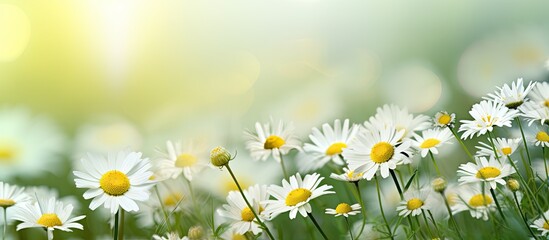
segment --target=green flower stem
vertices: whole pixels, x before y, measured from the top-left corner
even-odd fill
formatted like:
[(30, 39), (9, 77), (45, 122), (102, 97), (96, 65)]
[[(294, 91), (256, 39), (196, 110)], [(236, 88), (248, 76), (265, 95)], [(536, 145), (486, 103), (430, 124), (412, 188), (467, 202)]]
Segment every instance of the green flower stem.
[[(428, 222), (424, 211), (422, 209), (422, 214), (421, 214), (423, 218), (425, 225), (428, 231), (429, 235), (431, 239), (435, 238), (434, 234), (432, 232)], [(418, 226), (420, 226), (419, 219), (418, 221)], [(417, 220), (418, 216), (416, 219)]]
[(429, 154), (434, 166), (438, 176), (442, 176), (438, 166), (435, 160), (433, 153), (430, 151), (429, 150)]
[(523, 129), (520, 118), (518, 117), (517, 116), (516, 121), (519, 127), (521, 134), (523, 142), (527, 155), (530, 168), (531, 168), (531, 159), (527, 144)]
[(154, 189), (160, 204), (162, 212), (165, 218), (166, 223), (168, 226), (168, 230), (171, 232), (173, 232), (172, 226), (169, 219), (168, 213), (167, 213), (163, 202), (161, 197), (157, 186), (155, 186)]
[(441, 196), (444, 200), (445, 205), (450, 217), (451, 222), (452, 222), (457, 233), (458, 233), (458, 237), (463, 240), (463, 238), (461, 234), (461, 231), (458, 225), (456, 220), (455, 219), (450, 206), (448, 202), (448, 200), (443, 192), (440, 192)]
[(120, 213), (120, 221), (118, 235), (118, 240), (123, 240), (124, 238), (124, 228), (125, 212), (123, 209), (119, 209)]
[(6, 207), (2, 207), (3, 209), (3, 218), (4, 222), (3, 231), (2, 240), (5, 240), (7, 232), (7, 209)]
[[(396, 187), (398, 192), (399, 192), (400, 198), (402, 200), (404, 200), (403, 193), (403, 192), (400, 186), (398, 179), (395, 174), (394, 170), (390, 169), (390, 173)], [(410, 227), (412, 228), (413, 225), (412, 222), (410, 215), (407, 216), (407, 217)], [(414, 239), (416, 239), (416, 235), (414, 233)]]
[(344, 217), (348, 230), (351, 239), (355, 239), (353, 236), (351, 227), (347, 218), (348, 217)]
[(113, 239), (115, 240), (119, 239), (118, 238), (117, 239), (118, 235), (119, 228), (118, 230), (119, 224), (119, 212), (122, 210), (118, 209), (120, 210), (115, 214), (114, 218), (115, 218), (114, 228)]
[(545, 151), (546, 146), (543, 146), (542, 149), (542, 154), (544, 162), (544, 165), (546, 177), (546, 182), (549, 178), (549, 174), (547, 162)]
[(264, 224), (258, 216), (253, 207), (249, 202), (245, 196), (241, 187), (235, 176), (230, 167), (229, 164), (226, 164), (225, 166), (229, 172), (232, 178), (237, 186), (240, 193), (247, 205), (252, 212), (254, 216), (258, 222), (263, 228), (267, 233), (270, 239), (273, 240), (275, 239), (270, 231), (269, 231), (268, 227)]
[[(422, 230), (421, 232), (421, 225), (419, 221), (419, 217), (417, 216), (415, 216), (414, 219), (415, 219), (417, 224), (417, 228), (412, 232), (411, 232), (414, 237), (414, 239), (417, 239), (418, 232), (420, 234), (422, 239), (427, 239), (431, 238), (432, 240), (432, 235), (428, 237), (427, 238)], [(408, 219), (410, 219), (410, 215), (407, 215)], [(410, 228), (413, 229), (413, 227)], [(429, 231), (430, 233), (430, 228)], [(411, 221), (410, 222), (411, 224)]]
[(500, 158), (497, 152), (497, 148), (496, 150), (494, 142), (494, 138), (491, 133), (492, 132), (488, 132), (488, 138), (491, 145), (492, 149), (494, 153), (495, 158), (500, 162)]
[(441, 234), (439, 229), (435, 221), (431, 211), (429, 210), (427, 210), (427, 212), (429, 215), (431, 221), (437, 233), (437, 236), (440, 238), (442, 238), (442, 234)]
[(393, 240), (394, 240), (394, 237), (392, 233), (386, 217), (384, 213), (381, 197), (380, 187), (379, 185), (379, 181), (376, 174), (374, 177), (375, 178), (377, 194), (378, 196), (378, 201), (380, 209), (381, 214), (387, 229), (389, 234), (389, 237)]
[(361, 207), (362, 219), (362, 226), (356, 238), (358, 239), (361, 235), (363, 233), (364, 227), (366, 223), (366, 214), (365, 207), (363, 202), (362, 197), (360, 190), (359, 183), (360, 182), (356, 181), (352, 183), (355, 187), (357, 193), (356, 197), (357, 196), (359, 203)]
[[(533, 198), (536, 196), (531, 196), (529, 189), (528, 190), (529, 186), (528, 186), (526, 181), (524, 178), (520, 173), (518, 168), (510, 156), (507, 156), (508, 159), (510, 163), (515, 170), (519, 179), (520, 183), (524, 186), (523, 187), (527, 189), (527, 190), (525, 194), (528, 199), (530, 206), (530, 207), (533, 211), (535, 209), (533, 205)], [(528, 171), (527, 172), (528, 174)]]
[(521, 216), (521, 218), (523, 221), (526, 227), (527, 228), (534, 239), (537, 239), (536, 235), (534, 234), (527, 221), (526, 217), (521, 209), (521, 207), (517, 197), (516, 192), (513, 191), (513, 196), (517, 207)]
[(474, 158), (467, 148), (463, 142), (452, 127), (448, 127), (454, 136), (460, 144), (463, 149), (465, 152), (469, 157), (473, 162), (474, 160)]
[(494, 201), (496, 204), (498, 211), (500, 214), (505, 223), (507, 224), (507, 221), (497, 198), (493, 189), (491, 188), (490, 187), (490, 192), (494, 200)]
[(325, 240), (329, 240), (328, 239), (326, 235), (321, 228), (311, 213), (307, 213), (310, 218), (315, 226), (319, 231)]
[(282, 153), (279, 150), (280, 162), (281, 166), (284, 176), (285, 179), (289, 179), (289, 177), (285, 167)]

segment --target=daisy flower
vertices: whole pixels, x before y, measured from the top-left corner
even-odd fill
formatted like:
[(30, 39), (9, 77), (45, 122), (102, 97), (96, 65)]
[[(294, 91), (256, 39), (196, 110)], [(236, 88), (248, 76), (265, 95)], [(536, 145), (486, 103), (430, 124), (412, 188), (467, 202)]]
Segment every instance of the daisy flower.
[(485, 182), (489, 184), (492, 189), (496, 189), (498, 183), (502, 185), (507, 184), (503, 178), (515, 173), (515, 171), (509, 163), (505, 162), (500, 163), (491, 155), (488, 160), (486, 157), (480, 157), (476, 159), (476, 163), (471, 163), (461, 164), (457, 172), (461, 177), (457, 180), (461, 183), (472, 183)]
[(346, 203), (341, 203), (337, 205), (335, 209), (327, 208), (325, 212), (327, 214), (335, 215), (336, 217), (338, 216), (342, 216), (347, 217), (350, 215), (355, 215), (359, 213), (360, 213), (361, 205), (357, 204), (350, 205)]
[(168, 233), (164, 236), (160, 236), (155, 234), (155, 235), (152, 236), (153, 240), (190, 240), (187, 236), (180, 238), (178, 234), (175, 232), (171, 232), (169, 233)]
[(494, 126), (502, 127), (504, 126), (511, 127), (511, 122), (518, 114), (517, 110), (506, 108), (502, 103), (498, 103), (490, 101), (484, 100), (477, 104), (473, 105), (473, 106), (469, 113), (473, 118), (475, 120), (461, 120), (462, 125), (459, 127), (459, 132), (465, 131), (461, 138), (466, 139), (471, 136), (471, 139), (475, 133), (477, 137), (493, 130)]
[(364, 127), (369, 131), (378, 131), (381, 129), (387, 129), (394, 128), (398, 130), (404, 130), (403, 138), (408, 138), (412, 136), (415, 131), (421, 131), (429, 128), (431, 125), (429, 122), (429, 117), (422, 115), (414, 116), (408, 112), (407, 108), (401, 108), (395, 105), (385, 105), (376, 109), (376, 113), (374, 116), (370, 117), (368, 121), (364, 122)]
[[(231, 224), (231, 228), (236, 233), (243, 235), (250, 231), (255, 235), (259, 234), (262, 230), (260, 224), (258, 224), (252, 211), (248, 206), (238, 191), (231, 191), (226, 198), (228, 204), (224, 204), (222, 209), (218, 209), (217, 213), (221, 216), (231, 220), (227, 221)], [(269, 197), (266, 186), (255, 185), (244, 191), (244, 194), (254, 208), (254, 210), (258, 215), (262, 221), (267, 220), (267, 216), (263, 213), (265, 208), (260, 203), (268, 199)]]
[(436, 113), (434, 119), (433, 118), (434, 126), (439, 127), (453, 127), (455, 122), (455, 115), (456, 114), (452, 113), (451, 114), (445, 111), (440, 111)]
[(446, 128), (442, 129), (430, 129), (422, 131), (422, 136), (415, 134), (414, 135), (415, 140), (412, 141), (412, 145), (420, 151), (422, 157), (425, 157), (429, 151), (434, 154), (438, 154), (437, 146), (439, 147), (446, 143), (451, 143), (447, 142), (452, 138), (452, 134), (450, 130)]
[(392, 127), (388, 129), (382, 129), (378, 131), (360, 131), (355, 140), (351, 142), (350, 146), (344, 150), (343, 155), (348, 163), (350, 168), (360, 172), (364, 172), (364, 179), (371, 180), (379, 168), (383, 178), (389, 177), (389, 169), (395, 169), (397, 165), (409, 163), (410, 154), (407, 152), (412, 144), (408, 141), (400, 142), (405, 133), (405, 130), (398, 131)]
[(293, 126), (290, 124), (286, 125), (280, 120), (275, 128), (275, 122), (271, 118), (271, 121), (262, 125), (258, 122), (255, 124), (256, 134), (249, 132), (247, 132), (249, 139), (246, 144), (246, 147), (250, 152), (253, 159), (265, 161), (271, 154), (277, 162), (280, 162), (281, 156), (287, 154), (292, 149), (299, 149), (300, 141), (293, 135)]
[(353, 182), (357, 182), (363, 179), (363, 172), (357, 172), (353, 170), (351, 170), (347, 168), (343, 168), (344, 172), (343, 174), (338, 174), (332, 173), (330, 174), (330, 178), (335, 179), (340, 181)]
[(545, 131), (541, 130), (537, 132), (534, 140), (533, 141), (535, 145), (535, 146), (548, 147), (549, 147), (549, 134)]
[(399, 212), (399, 216), (405, 217), (409, 215), (416, 216), (421, 214), (423, 210), (429, 210), (429, 204), (427, 203), (429, 195), (428, 189), (424, 189), (422, 190), (416, 190), (408, 191), (404, 193), (404, 200), (400, 202), (399, 206), (395, 209)]
[[(17, 186), (6, 183), (0, 181), (0, 206), (4, 210), (0, 212), (1, 219), (6, 219), (7, 223), (3, 222), (3, 224), (9, 224), (13, 219), (12, 215), (12, 211), (13, 207), (22, 205), (32, 200), (24, 191), (24, 189)], [(6, 215), (4, 218), (4, 213)]]
[(182, 142), (177, 142), (167, 141), (166, 146), (167, 152), (160, 152), (163, 156), (154, 161), (157, 169), (157, 174), (161, 179), (168, 178), (174, 179), (183, 173), (183, 176), (189, 181), (193, 181), (193, 176), (203, 170), (208, 164), (208, 158), (205, 156), (203, 151), (199, 151), (190, 143), (183, 145)]
[(503, 87), (498, 87), (498, 90), (493, 94), (488, 94), (488, 97), (482, 97), (487, 100), (491, 100), (495, 102), (503, 104), (507, 107), (511, 109), (516, 109), (525, 102), (525, 98), (530, 91), (535, 86), (535, 82), (529, 82), (526, 88), (523, 85), (523, 80), (524, 79), (520, 78), (516, 80), (518, 81), (512, 83), (511, 86), (504, 84)]
[(547, 82), (537, 82), (535, 86), (530, 93), (529, 96), (531, 99), (531, 101), (536, 103), (540, 106), (542, 106), (549, 107), (549, 83)]
[(541, 236), (546, 236), (549, 231), (549, 222), (544, 219), (549, 219), (549, 211), (548, 211), (546, 212), (545, 212), (543, 217), (541, 217), (534, 221), (532, 225), (529, 226), (533, 228), (536, 230), (541, 231)]
[(89, 188), (82, 196), (86, 199), (93, 199), (88, 207), (93, 211), (102, 204), (111, 211), (112, 214), (117, 213), (120, 207), (127, 211), (138, 211), (139, 208), (135, 201), (146, 201), (150, 196), (149, 190), (153, 185), (154, 182), (150, 180), (152, 173), (150, 170), (151, 165), (148, 159), (142, 159), (142, 153), (138, 152), (131, 152), (121, 151), (117, 153), (112, 153), (105, 157), (88, 154), (88, 158), (83, 158), (81, 161), (86, 172), (74, 171), (76, 188)]
[(344, 120), (343, 125), (338, 118), (334, 122), (333, 127), (326, 123), (322, 125), (322, 132), (317, 128), (313, 128), (309, 137), (312, 143), (305, 143), (303, 149), (305, 154), (300, 155), (306, 157), (302, 157), (298, 160), (300, 172), (305, 172), (312, 171), (320, 168), (330, 161), (342, 166), (345, 163), (341, 156), (343, 150), (355, 136), (358, 129), (357, 125), (350, 126), (349, 119)]
[[(498, 156), (509, 156), (515, 152), (521, 142), (521, 138), (510, 139), (504, 138), (495, 138), (494, 141), (494, 145)], [(490, 143), (479, 142), (480, 146), (475, 146), (478, 150), (474, 156), (479, 157), (485, 156), (486, 157), (494, 156), (494, 151)]]
[(544, 123), (549, 123), (549, 107), (545, 105), (540, 105), (534, 102), (530, 101), (523, 103), (523, 105), (518, 109), (522, 112), (522, 116), (528, 121), (528, 125), (531, 126), (534, 122), (539, 121), (541, 125), (546, 124)]
[(86, 217), (83, 215), (71, 218), (70, 219), (74, 207), (70, 204), (66, 205), (52, 197), (49, 200), (43, 199), (32, 204), (25, 204), (19, 208), (15, 209), (14, 218), (22, 222), (17, 225), (17, 231), (27, 228), (46, 228), (48, 237), (48, 239), (53, 239), (53, 231), (57, 229), (68, 232), (72, 232), (71, 228), (83, 230), (83, 226), (76, 222)]
[(476, 185), (469, 185), (471, 184), (462, 186), (458, 191), (457, 195), (457, 199), (452, 208), (455, 214), (464, 211), (469, 211), (472, 217), (486, 221), (489, 219), (489, 212), (492, 211), (492, 212), (496, 210), (495, 200), (488, 193), (487, 188), (484, 192)]
[(14, 176), (34, 176), (42, 174), (48, 171), (52, 172), (58, 170), (58, 163), (61, 159), (62, 154), (65, 148), (65, 138), (61, 133), (57, 126), (47, 118), (33, 116), (27, 109), (15, 108), (11, 109), (7, 108), (2, 108), (0, 112), (0, 180), (8, 179)]
[(268, 204), (265, 209), (265, 213), (273, 218), (282, 213), (289, 211), (289, 218), (294, 219), (298, 212), (304, 217), (307, 217), (307, 213), (313, 212), (309, 201), (323, 195), (336, 193), (332, 191), (327, 191), (333, 188), (331, 185), (325, 185), (319, 186), (321, 182), (324, 178), (317, 173), (309, 174), (302, 179), (301, 175), (298, 173), (295, 175), (291, 176), (289, 182), (285, 179), (282, 180), (282, 186), (273, 185), (269, 186), (268, 191), (276, 200), (267, 200), (263, 203)]

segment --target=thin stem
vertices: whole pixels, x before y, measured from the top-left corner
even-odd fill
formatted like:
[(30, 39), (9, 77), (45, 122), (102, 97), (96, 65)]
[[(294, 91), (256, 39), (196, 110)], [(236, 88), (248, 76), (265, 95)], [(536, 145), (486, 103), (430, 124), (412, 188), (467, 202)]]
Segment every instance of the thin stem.
[[(428, 222), (424, 211), (422, 209), (422, 214), (421, 214), (423, 217), (423, 219), (429, 234), (431, 238), (434, 238), (435, 237), (431, 230), (431, 229)], [(420, 228), (420, 224), (418, 219), (418, 228)]]
[(356, 181), (354, 182), (353, 182), (356, 189), (357, 193), (358, 200), (361, 207), (362, 219), (362, 226), (357, 236), (357, 240), (360, 237), (363, 232), (365, 224), (366, 224), (366, 212), (365, 207), (363, 202), (362, 197), (360, 190), (359, 183), (360, 182)]
[(431, 221), (434, 226), (437, 233), (437, 235), (440, 239), (442, 236), (438, 227), (435, 221), (431, 211), (429, 210), (427, 210), (428, 213), (430, 217)]
[(535, 238), (533, 239), (537, 239), (535, 234), (533, 232), (528, 223), (526, 219), (526, 217), (521, 209), (520, 203), (519, 202), (515, 191), (513, 191), (513, 195), (515, 202), (520, 214), (523, 221), (526, 227), (529, 230), (530, 234)]
[(452, 127), (448, 127), (454, 136), (460, 144), (463, 149), (469, 157), (470, 159), (474, 161), (474, 159), (472, 155), (467, 148), (463, 142)]
[(117, 240), (118, 234), (119, 218), (119, 213), (121, 211), (119, 208), (119, 211), (118, 210), (114, 217), (115, 219), (114, 227), (113, 231), (114, 229), (113, 238), (115, 240)]
[(386, 217), (384, 213), (381, 197), (381, 195), (379, 183), (377, 176), (377, 174), (373, 177), (375, 178), (377, 193), (378, 197), (378, 201), (380, 209), (381, 214), (387, 228), (388, 232), (390, 236), (389, 237), (394, 240), (393, 233), (392, 235), (391, 229), (389, 225)]
[(527, 144), (523, 129), (520, 118), (518, 116), (516, 119), (517, 123), (518, 123), (522, 138), (525, 149), (527, 154), (529, 165), (530, 167), (531, 165), (531, 159)]
[(284, 176), (285, 179), (289, 179), (289, 177), (285, 167), (282, 153), (279, 150), (280, 162), (281, 166)]
[(316, 228), (317, 228), (325, 240), (329, 240), (328, 239), (326, 235), (320, 227), (319, 225), (311, 213), (307, 213), (308, 215), (311, 219)]
[(2, 207), (3, 209), (3, 218), (4, 222), (3, 231), (2, 240), (5, 240), (7, 232), (7, 212), (6, 207)]
[(246, 203), (248, 207), (252, 212), (254, 216), (260, 225), (264, 228), (268, 235), (270, 239), (274, 240), (275, 239), (272, 234), (267, 227), (261, 220), (255, 211), (255, 210), (251, 204), (249, 202), (245, 196), (242, 189), (235, 176), (228, 164), (225, 165), (231, 176), (238, 188), (241, 195)]
[(443, 192), (440, 192), (441, 195), (444, 200), (445, 205), (450, 217), (451, 221), (453, 224), (455, 229), (458, 234), (459, 238), (463, 240), (463, 237), (461, 236), (461, 232), (457, 223), (457, 222), (454, 217), (451, 209), (447, 199)]
[(497, 152), (497, 149), (495, 148), (494, 139), (491, 133), (492, 132), (488, 132), (488, 138), (491, 145), (492, 149), (494, 153), (495, 158), (500, 162), (500, 158)]
[(120, 221), (118, 235), (118, 240), (123, 240), (124, 238), (124, 225), (125, 215), (125, 211), (121, 209), (120, 210)]
[(352, 232), (352, 230), (348, 220), (347, 217), (344, 217), (348, 230), (349, 234), (350, 234), (350, 238), (353, 239), (354, 239)]
[(161, 197), (157, 186), (154, 187), (155, 191), (155, 192), (159, 201), (159, 202), (161, 209), (166, 221), (166, 223), (170, 232), (174, 232), (173, 231), (169, 218), (169, 217), (167, 213), (163, 202)]
[(434, 157), (432, 152), (430, 151), (429, 150), (429, 154), (434, 166), (438, 176), (442, 176), (437, 164)]
[(507, 221), (503, 212), (499, 203), (499, 201), (498, 201), (494, 191), (491, 187), (490, 190), (490, 192), (493, 198), (495, 203), (496, 203), (497, 208), (505, 223), (507, 223)]
[(546, 175), (546, 180), (548, 180), (549, 178), (549, 172), (547, 162), (545, 151), (545, 147), (546, 148), (544, 145), (542, 148), (542, 154), (544, 162), (544, 166)]
[[(525, 186), (523, 187), (528, 189), (528, 186), (526, 181), (519, 171), (518, 167), (516, 165), (509, 155), (507, 157), (510, 163), (516, 172), (519, 179), (520, 183), (524, 185)], [(535, 197), (529, 194), (529, 191), (527, 191), (526, 190), (525, 194), (528, 199), (528, 201), (530, 205), (531, 210), (535, 210), (533, 203), (532, 197)], [(530, 172), (526, 171), (528, 175), (528, 173)]]
[[(417, 226), (416, 230), (412, 232), (411, 232), (414, 237), (414, 239), (417, 239), (417, 233), (421, 234), (421, 237), (424, 239), (428, 239), (425, 235), (423, 231), (421, 231), (421, 225), (419, 221), (419, 217), (417, 216), (415, 216), (414, 219), (416, 220)], [(412, 221), (410, 221), (411, 229), (413, 229), (412, 225)], [(410, 215), (407, 215), (408, 219), (410, 219)], [(432, 234), (430, 234), (429, 238), (432, 238)], [(430, 228), (429, 231), (430, 233)], [(408, 238), (409, 240), (409, 237)]]
[(401, 188), (398, 180), (394, 172), (394, 170), (390, 169), (390, 173), (399, 194), (402, 201), (404, 199), (403, 196), (403, 192)]

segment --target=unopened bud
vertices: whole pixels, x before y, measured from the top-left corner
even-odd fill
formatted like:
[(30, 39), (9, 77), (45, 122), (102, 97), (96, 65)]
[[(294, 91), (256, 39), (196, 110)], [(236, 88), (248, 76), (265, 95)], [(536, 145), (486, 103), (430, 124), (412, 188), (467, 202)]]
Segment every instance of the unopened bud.
[(211, 164), (218, 167), (222, 167), (226, 165), (230, 161), (232, 157), (230, 153), (225, 149), (222, 147), (219, 146), (211, 150), (210, 156)]
[(434, 191), (441, 193), (446, 189), (447, 185), (447, 181), (443, 178), (439, 177), (440, 178), (436, 178), (431, 182), (432, 188), (433, 186)]
[(197, 225), (189, 228), (188, 233), (188, 238), (192, 240), (202, 239), (204, 234), (203, 228), (201, 226)]
[(507, 180), (507, 186), (510, 190), (514, 192), (519, 190), (520, 188), (520, 184), (516, 179), (512, 178), (511, 178)]

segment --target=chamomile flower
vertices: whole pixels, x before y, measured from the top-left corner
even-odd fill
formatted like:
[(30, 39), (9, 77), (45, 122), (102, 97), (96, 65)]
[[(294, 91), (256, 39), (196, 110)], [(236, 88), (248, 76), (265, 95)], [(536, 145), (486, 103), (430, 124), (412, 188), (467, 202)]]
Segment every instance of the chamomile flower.
[(546, 124), (544, 123), (549, 123), (549, 107), (544, 105), (541, 105), (532, 101), (528, 101), (523, 104), (519, 109), (522, 113), (522, 116), (528, 121), (528, 125), (530, 126), (537, 121), (539, 121), (541, 125)]
[[(0, 181), (0, 208), (4, 208), (3, 211), (0, 211), (0, 215), (4, 220), (4, 214), (6, 214), (5, 218), (8, 222), (8, 224), (13, 220), (12, 215), (12, 211), (15, 206), (19, 206), (28, 202), (32, 199), (25, 193), (24, 188), (13, 185), (6, 183)], [(2, 224), (5, 224), (2, 220)]]
[(27, 203), (18, 208), (15, 209), (14, 214), (14, 218), (22, 222), (17, 225), (17, 231), (27, 228), (46, 228), (48, 237), (48, 239), (53, 239), (53, 231), (57, 229), (68, 232), (72, 232), (71, 228), (83, 230), (83, 226), (76, 222), (86, 217), (83, 215), (70, 218), (74, 207), (70, 204), (66, 205), (52, 197), (48, 199), (43, 199), (32, 204)]
[(511, 127), (511, 122), (518, 114), (517, 110), (506, 108), (502, 103), (498, 103), (491, 101), (484, 100), (479, 103), (474, 105), (473, 106), (469, 113), (473, 118), (475, 120), (461, 120), (462, 125), (460, 127), (458, 132), (464, 132), (461, 138), (466, 140), (469, 136), (471, 139), (475, 133), (477, 137), (486, 133), (493, 131), (494, 126), (502, 127), (504, 126)]
[(335, 209), (327, 208), (325, 212), (327, 214), (335, 215), (336, 217), (338, 216), (342, 216), (347, 217), (350, 215), (355, 215), (359, 213), (360, 213), (361, 206), (358, 204), (349, 205), (348, 203), (339, 203), (336, 207)]
[(335, 179), (340, 181), (353, 182), (357, 182), (363, 179), (363, 172), (357, 172), (353, 170), (351, 170), (347, 168), (343, 168), (344, 173), (340, 174), (331, 173), (330, 176), (330, 178)]
[(332, 191), (327, 191), (333, 188), (331, 185), (325, 185), (319, 186), (321, 182), (324, 178), (317, 173), (309, 174), (302, 179), (301, 175), (298, 173), (290, 177), (289, 182), (285, 179), (282, 180), (282, 186), (273, 185), (269, 186), (268, 191), (276, 200), (267, 200), (263, 203), (268, 204), (265, 209), (265, 213), (273, 218), (282, 213), (289, 212), (289, 218), (294, 219), (298, 212), (304, 217), (307, 217), (307, 213), (313, 212), (309, 201), (323, 195), (336, 193)]
[(429, 209), (429, 204), (427, 203), (429, 195), (428, 189), (421, 190), (414, 190), (408, 191), (404, 193), (404, 200), (400, 202), (399, 206), (395, 209), (400, 213), (397, 215), (405, 217), (409, 215), (416, 216), (421, 214), (423, 210)]
[(513, 109), (517, 108), (525, 102), (525, 98), (530, 91), (534, 86), (536, 82), (529, 82), (525, 89), (523, 84), (523, 80), (524, 79), (520, 78), (516, 80), (518, 81), (512, 83), (511, 86), (504, 84), (503, 87), (498, 87), (498, 90), (493, 94), (488, 94), (488, 97), (484, 97), (484, 99), (493, 101), (499, 103), (504, 104), (508, 108)]
[(208, 159), (204, 152), (199, 150), (189, 142), (184, 145), (182, 142), (178, 142), (166, 141), (166, 152), (159, 152), (163, 155), (153, 162), (157, 170), (156, 173), (161, 179), (166, 178), (176, 179), (181, 174), (189, 181), (193, 181), (193, 176), (203, 170), (208, 164)]
[[(510, 139), (504, 138), (495, 138), (494, 141), (494, 146), (499, 157), (500, 156), (509, 156), (514, 153), (517, 149), (521, 141), (521, 138)], [(475, 146), (478, 150), (475, 155), (477, 157), (485, 156), (486, 157), (494, 156), (494, 151), (490, 143), (479, 142), (480, 146)]]
[(88, 157), (81, 160), (82, 164), (86, 172), (74, 171), (76, 188), (89, 188), (82, 196), (86, 199), (93, 199), (88, 207), (93, 210), (102, 205), (110, 210), (112, 214), (117, 213), (120, 207), (126, 211), (138, 211), (139, 208), (135, 201), (146, 201), (150, 196), (149, 190), (153, 185), (154, 181), (149, 180), (153, 173), (150, 171), (151, 165), (148, 159), (142, 159), (142, 154), (139, 152), (131, 152), (121, 151), (117, 153), (111, 153), (106, 157), (88, 154)]
[(357, 125), (350, 126), (349, 119), (344, 120), (343, 125), (339, 119), (334, 121), (333, 127), (326, 123), (322, 125), (322, 132), (317, 128), (313, 128), (309, 137), (312, 143), (305, 143), (303, 149), (305, 154), (302, 154), (298, 162), (300, 171), (303, 172), (313, 171), (320, 168), (330, 161), (330, 160), (336, 164), (341, 165), (345, 163), (341, 156), (343, 150), (355, 136), (358, 129)]
[(293, 126), (290, 124), (286, 125), (280, 120), (276, 126), (272, 118), (269, 123), (261, 124), (258, 121), (255, 125), (256, 133), (247, 132), (249, 139), (246, 144), (246, 147), (250, 152), (253, 159), (265, 161), (271, 154), (277, 162), (280, 162), (281, 155), (285, 155), (292, 149), (300, 149), (300, 143), (293, 133)]
[(407, 152), (411, 145), (410, 141), (399, 142), (401, 138), (404, 136), (405, 130), (398, 131), (392, 128), (375, 131), (360, 131), (356, 138), (351, 143), (348, 148), (344, 149), (343, 155), (348, 163), (350, 168), (360, 172), (364, 172), (364, 178), (368, 180), (372, 179), (379, 169), (382, 177), (385, 178), (389, 176), (389, 169), (395, 169), (397, 165), (409, 163), (410, 153)]
[(496, 189), (498, 183), (502, 185), (507, 184), (503, 178), (515, 173), (515, 171), (510, 164), (509, 165), (506, 161), (502, 162), (497, 161), (493, 156), (490, 156), (488, 160), (486, 157), (479, 157), (476, 159), (476, 163), (471, 163), (461, 164), (458, 171), (457, 171), (460, 176), (457, 182), (464, 183), (472, 183), (485, 182), (489, 184), (492, 189)]
[[(223, 204), (223, 209), (218, 209), (217, 212), (219, 215), (228, 219), (232, 229), (237, 233), (243, 235), (250, 231), (255, 235), (259, 234), (262, 231), (259, 224), (258, 224), (252, 211), (248, 206), (238, 191), (231, 191), (227, 197), (227, 204)], [(267, 217), (264, 213), (264, 207), (261, 203), (269, 198), (266, 186), (255, 185), (243, 191), (247, 200), (249, 201), (258, 217), (263, 221), (267, 220)]]
[(536, 103), (540, 106), (542, 106), (549, 107), (549, 83), (547, 82), (537, 82), (535, 86), (530, 93), (529, 96), (530, 97), (532, 102)]
[(429, 122), (429, 117), (422, 115), (415, 116), (408, 112), (407, 108), (401, 108), (395, 105), (386, 105), (377, 108), (374, 116), (370, 117), (368, 121), (364, 122), (364, 127), (369, 131), (378, 131), (382, 129), (387, 129), (394, 128), (398, 130), (404, 130), (403, 138), (408, 138), (412, 136), (414, 132), (423, 130), (428, 129), (431, 125)]
[(0, 111), (0, 180), (5, 180), (15, 176), (34, 176), (42, 174), (46, 172), (52, 172), (60, 169), (56, 167), (65, 148), (65, 139), (56, 125), (47, 118), (34, 116), (28, 110), (20, 108), (2, 108)]
[(535, 146), (548, 147), (549, 147), (549, 135), (546, 131), (540, 130), (536, 133), (535, 139), (534, 137), (533, 141), (535, 145)]
[(450, 130), (446, 128), (442, 129), (430, 129), (422, 131), (422, 136), (415, 134), (414, 135), (415, 140), (412, 141), (412, 145), (420, 151), (422, 157), (425, 157), (430, 151), (434, 154), (438, 154), (437, 146), (439, 147), (446, 143), (451, 143), (448, 141), (452, 138), (452, 134)]
[(541, 231), (541, 236), (546, 236), (549, 231), (549, 222), (544, 219), (549, 219), (549, 211), (546, 211), (543, 217), (541, 217), (534, 221), (532, 225), (529, 226), (533, 228), (536, 230)]
[(452, 209), (454, 212), (454, 214), (464, 211), (469, 211), (472, 217), (486, 221), (489, 219), (489, 212), (492, 212), (496, 210), (495, 200), (488, 194), (488, 190), (486, 188), (483, 192), (478, 186), (478, 184), (469, 185), (471, 184), (461, 186), (457, 194), (457, 199)]
[(449, 113), (445, 111), (440, 111), (436, 113), (434, 119), (433, 118), (434, 126), (443, 128), (444, 127), (453, 127), (455, 122), (455, 114), (453, 113)]

